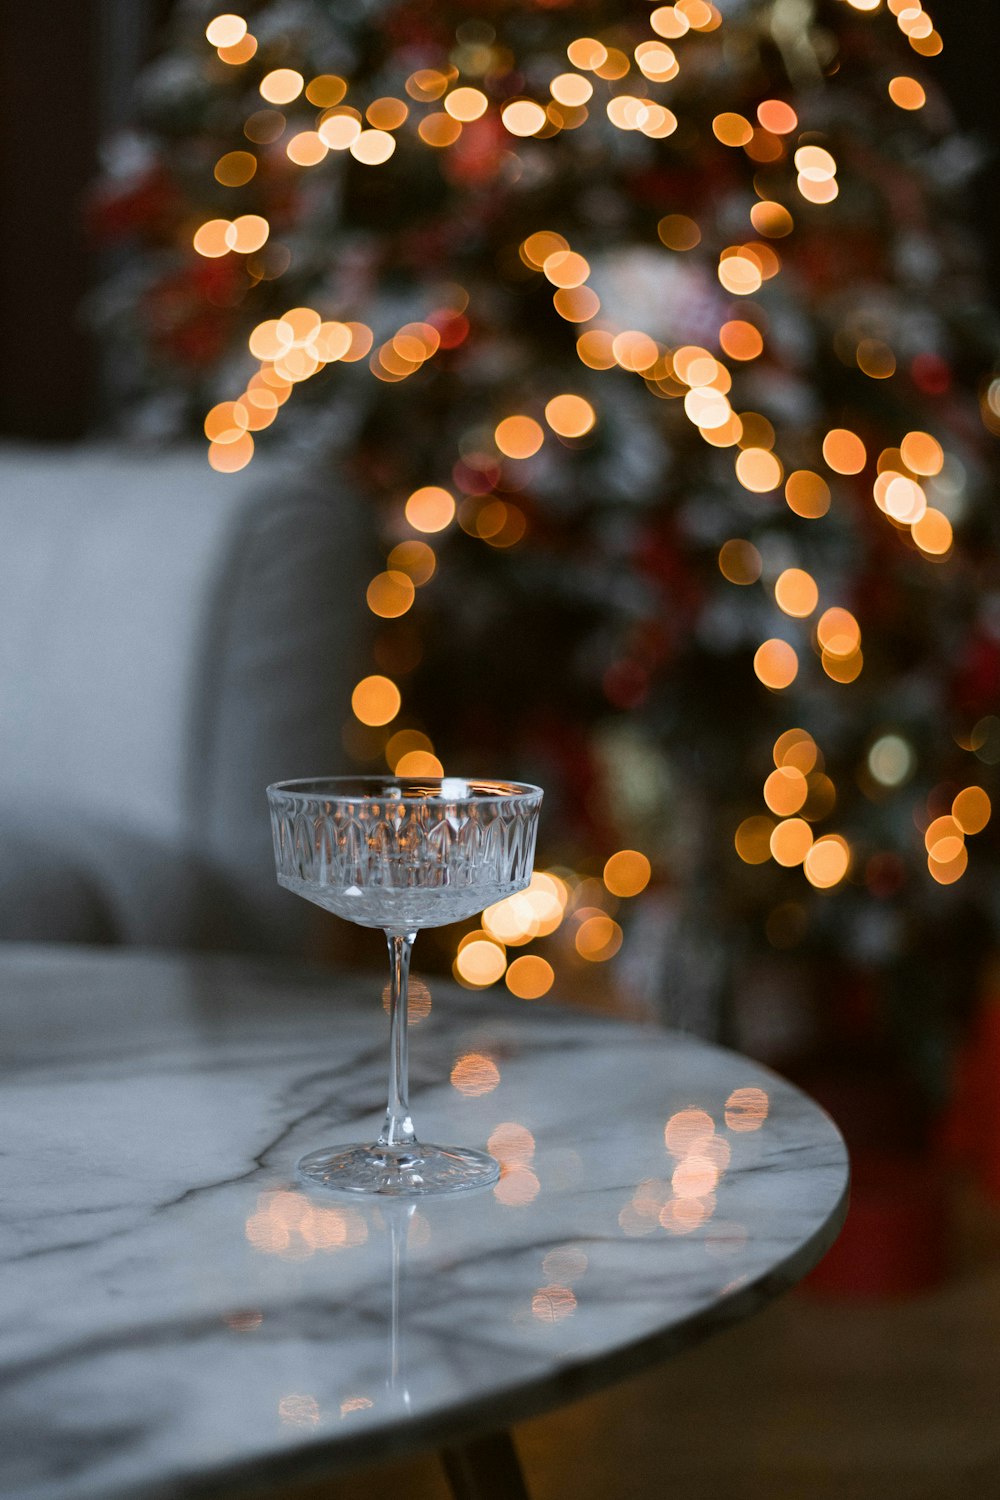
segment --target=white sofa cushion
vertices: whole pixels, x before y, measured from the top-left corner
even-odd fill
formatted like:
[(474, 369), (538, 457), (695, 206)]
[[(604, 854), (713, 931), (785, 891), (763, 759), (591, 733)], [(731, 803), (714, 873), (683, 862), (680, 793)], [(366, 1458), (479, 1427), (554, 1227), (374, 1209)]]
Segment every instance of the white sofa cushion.
[(86, 872), (120, 941), (272, 948), (296, 943), (300, 906), (275, 887), (264, 788), (271, 779), (333, 771), (341, 760), (340, 735), (364, 627), (356, 575), (365, 531), (355, 507), (333, 488), (261, 459), (236, 477), (214, 474), (199, 451), (139, 453), (89, 447), (63, 450), (0, 449), (0, 888), (10, 889), (10, 864), (29, 841), (36, 886), (40, 861), (51, 869), (52, 936), (59, 937), (59, 872)]

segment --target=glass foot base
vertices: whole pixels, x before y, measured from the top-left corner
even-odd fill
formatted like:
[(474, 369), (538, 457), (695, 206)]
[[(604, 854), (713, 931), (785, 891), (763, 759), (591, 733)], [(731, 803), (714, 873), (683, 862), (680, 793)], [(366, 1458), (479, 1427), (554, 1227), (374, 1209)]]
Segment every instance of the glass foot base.
[(376, 1144), (328, 1148), (305, 1155), (298, 1163), (298, 1175), (305, 1183), (331, 1190), (356, 1194), (410, 1197), (466, 1191), (491, 1186), (499, 1179), (500, 1169), (496, 1159), (483, 1152), (464, 1148), (417, 1144), (407, 1147), (389, 1147)]

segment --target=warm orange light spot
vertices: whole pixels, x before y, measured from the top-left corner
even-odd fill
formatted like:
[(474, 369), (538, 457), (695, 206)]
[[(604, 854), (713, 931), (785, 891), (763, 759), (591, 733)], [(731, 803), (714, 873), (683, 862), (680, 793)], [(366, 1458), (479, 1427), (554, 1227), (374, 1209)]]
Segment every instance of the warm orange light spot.
[(611, 348), (616, 362), (624, 369), (637, 372), (644, 372), (653, 368), (659, 358), (659, 349), (656, 343), (649, 335), (637, 330), (627, 330), (613, 337)]
[(659, 1214), (659, 1223), (669, 1234), (680, 1235), (692, 1233), (709, 1217), (711, 1199), (705, 1201), (695, 1197), (689, 1198), (675, 1197), (666, 1203)]
[(426, 543), (415, 539), (404, 541), (393, 547), (388, 556), (387, 562), (390, 570), (397, 570), (407, 575), (417, 587), (428, 581), (433, 575), (436, 568), (436, 557), (432, 548)]
[(882, 341), (874, 339), (864, 339), (859, 342), (856, 352), (856, 360), (858, 367), (871, 379), (889, 379), (896, 371), (896, 360), (892, 349)]
[(660, 220), (658, 226), (658, 235), (664, 245), (669, 249), (680, 252), (691, 250), (699, 244), (702, 237), (700, 228), (694, 220), (682, 214), (670, 214)]
[(768, 493), (780, 485), (783, 475), (782, 465), (774, 454), (763, 448), (750, 447), (742, 450), (736, 460), (736, 474), (741, 484), (747, 489), (755, 493)]
[(926, 95), (925, 91), (918, 81), (908, 76), (903, 75), (894, 77), (888, 84), (888, 92), (892, 102), (902, 109), (909, 111), (919, 110), (926, 103)]
[(591, 71), (600, 66), (606, 61), (608, 55), (607, 48), (599, 41), (593, 38), (585, 37), (573, 40), (567, 47), (567, 56), (574, 67), (581, 68)]
[(377, 130), (386, 132), (398, 129), (408, 118), (409, 108), (404, 101), (392, 96), (385, 96), (372, 101), (365, 111), (365, 117), (369, 124)]
[(227, 232), (229, 247), (240, 254), (252, 254), (261, 248), (269, 237), (269, 226), (267, 220), (257, 214), (245, 214), (232, 221)]
[(597, 75), (606, 81), (614, 81), (627, 75), (630, 69), (630, 59), (625, 53), (614, 47), (610, 47), (604, 60), (592, 69)]
[(836, 835), (824, 835), (816, 841), (808, 851), (804, 861), (804, 873), (810, 884), (819, 889), (828, 889), (839, 883), (846, 875), (850, 862), (850, 852), (845, 840)]
[(548, 424), (558, 435), (567, 438), (579, 438), (591, 430), (596, 423), (596, 414), (591, 404), (582, 397), (571, 394), (562, 394), (551, 399), (545, 406), (545, 417)]
[(863, 653), (859, 650), (846, 657), (834, 654), (824, 650), (821, 655), (821, 663), (824, 673), (832, 680), (844, 684), (852, 682), (859, 676), (863, 668)]
[(759, 261), (748, 254), (738, 252), (720, 259), (717, 271), (718, 278), (723, 287), (733, 295), (751, 295), (760, 289), (763, 279)]
[(851, 656), (858, 651), (861, 641), (861, 633), (857, 620), (851, 612), (841, 607), (831, 607), (822, 614), (817, 625), (817, 636), (822, 649), (832, 656), (846, 658)]
[(759, 413), (746, 411), (740, 414), (742, 429), (740, 444), (741, 449), (763, 449), (769, 451), (773, 449), (775, 441), (775, 431), (771, 423)]
[(298, 97), (302, 91), (305, 80), (301, 74), (291, 69), (277, 69), (265, 75), (259, 86), (260, 93), (268, 102), (277, 105), (288, 104)]
[(368, 129), (362, 131), (349, 147), (351, 155), (362, 164), (369, 165), (383, 164), (391, 157), (396, 148), (395, 138), (387, 132), (379, 129)]
[(733, 417), (731, 406), (726, 396), (715, 388), (698, 387), (690, 390), (685, 394), (684, 403), (685, 413), (691, 421), (703, 431), (710, 431), (726, 427)]
[(655, 9), (650, 16), (650, 25), (657, 34), (669, 40), (677, 39), (684, 35), (690, 28), (690, 23), (687, 17), (676, 5), (670, 4)]
[(692, 1107), (680, 1110), (670, 1116), (664, 1130), (664, 1143), (669, 1153), (677, 1158), (682, 1159), (700, 1150), (704, 1142), (715, 1133), (714, 1121), (708, 1112), (699, 1108)]
[(395, 774), (402, 777), (440, 777), (444, 775), (444, 769), (441, 760), (432, 753), (421, 750), (408, 751), (400, 757), (394, 769)]
[(431, 324), (420, 322), (412, 322), (402, 326), (392, 340), (392, 347), (399, 356), (417, 365), (434, 355), (440, 346), (441, 340), (439, 332)]
[(558, 253), (569, 250), (569, 243), (561, 234), (547, 230), (541, 230), (528, 235), (520, 247), (520, 255), (526, 264), (537, 269), (542, 269), (548, 259)]
[(318, 131), (303, 131), (292, 137), (286, 144), (286, 153), (289, 159), (297, 165), (305, 167), (316, 165), (327, 156), (328, 146)]
[(829, 486), (821, 476), (809, 470), (796, 470), (788, 476), (785, 487), (785, 497), (790, 510), (805, 518), (818, 518), (826, 514), (829, 509), (831, 498)]
[(773, 758), (776, 767), (788, 766), (793, 767), (806, 774), (813, 770), (818, 758), (818, 750), (812, 736), (806, 730), (796, 727), (785, 731), (777, 737), (773, 747)]
[(635, 48), (634, 56), (640, 70), (644, 76), (655, 82), (664, 82), (672, 80), (679, 73), (679, 66), (674, 51), (664, 43), (650, 40), (641, 43)]
[(720, 142), (731, 147), (741, 147), (752, 139), (753, 128), (748, 120), (738, 113), (725, 112), (715, 116), (712, 122), (713, 133)]
[(249, 422), (249, 412), (247, 406), (241, 402), (227, 401), (216, 405), (207, 414), (204, 421), (204, 433), (210, 441), (223, 444), (236, 442), (247, 429)]
[(576, 1311), (577, 1299), (571, 1288), (562, 1285), (552, 1284), (537, 1289), (533, 1295), (531, 1306), (532, 1316), (539, 1321), (545, 1323), (556, 1323)]
[(287, 310), (282, 316), (281, 323), (292, 330), (292, 344), (301, 347), (311, 343), (321, 326), (320, 314), (312, 308), (303, 306)]
[(939, 33), (933, 29), (924, 36), (916, 36), (911, 34), (908, 39), (913, 50), (922, 56), (937, 56), (943, 49), (943, 42)]
[(251, 333), (249, 339), (249, 351), (258, 359), (264, 361), (273, 361), (279, 358), (291, 348), (294, 338), (294, 332), (290, 325), (281, 320), (270, 319), (258, 325)]
[(964, 834), (974, 835), (982, 831), (990, 820), (991, 812), (991, 801), (985, 790), (978, 786), (970, 786), (959, 793), (954, 800), (952, 806), (952, 816)]
[(757, 109), (757, 117), (760, 124), (764, 129), (775, 135), (782, 135), (790, 133), (795, 130), (798, 124), (798, 118), (794, 109), (784, 101), (770, 99), (762, 102)]
[(542, 268), (544, 274), (551, 284), (561, 288), (575, 288), (581, 286), (590, 274), (590, 265), (583, 256), (569, 250), (558, 249), (546, 257)]
[(408, 95), (420, 102), (429, 102), (439, 99), (447, 90), (449, 79), (447, 75), (435, 69), (419, 69), (408, 77), (404, 86)]
[(718, 1183), (720, 1173), (715, 1163), (708, 1158), (695, 1153), (685, 1157), (674, 1169), (671, 1179), (671, 1187), (678, 1198), (687, 1199), (703, 1198), (713, 1192)]
[(828, 466), (837, 473), (848, 475), (860, 473), (864, 468), (867, 461), (867, 454), (863, 442), (854, 432), (847, 429), (835, 428), (828, 432), (823, 441), (822, 450), (824, 459)]
[(792, 646), (779, 639), (773, 638), (764, 642), (758, 649), (754, 658), (754, 671), (759, 680), (767, 687), (773, 690), (781, 690), (789, 686), (798, 673), (798, 657)]
[(410, 728), (396, 731), (389, 739), (385, 748), (385, 755), (388, 766), (395, 772), (396, 763), (406, 754), (414, 750), (420, 750), (429, 753), (433, 752), (432, 741), (420, 731)]
[(807, 201), (817, 204), (827, 204), (835, 200), (839, 193), (839, 187), (834, 177), (818, 180), (813, 180), (804, 176), (800, 176), (797, 180), (797, 188), (800, 193)]
[(495, 430), (494, 439), (499, 450), (508, 457), (516, 459), (527, 459), (539, 451), (544, 441), (544, 431), (540, 424), (532, 418), (522, 415), (515, 415), (500, 421)]
[(516, 100), (505, 105), (501, 113), (501, 119), (504, 126), (512, 135), (523, 138), (534, 135), (545, 126), (547, 118), (545, 111), (538, 103), (530, 100)]
[(227, 237), (232, 223), (226, 219), (213, 219), (202, 224), (193, 236), (193, 246), (197, 253), (207, 258), (218, 258), (227, 254), (230, 248)]
[(781, 204), (771, 201), (763, 201), (754, 205), (750, 213), (751, 222), (758, 233), (771, 238), (781, 238), (791, 233), (794, 227), (794, 221), (789, 211)]
[(954, 815), (947, 815), (933, 819), (925, 832), (925, 846), (928, 853), (939, 863), (948, 863), (959, 856), (964, 840), (964, 829)]
[(754, 865), (766, 862), (770, 857), (770, 837), (775, 825), (773, 819), (761, 815), (745, 818), (737, 829), (734, 841), (737, 854), (743, 862)]
[(587, 330), (577, 339), (576, 348), (578, 357), (587, 367), (600, 370), (612, 368), (616, 363), (614, 351), (614, 340), (611, 334), (601, 330)]
[(500, 1163), (503, 1168), (514, 1168), (527, 1166), (531, 1163), (536, 1147), (535, 1139), (530, 1130), (517, 1122), (509, 1121), (497, 1125), (491, 1133), (487, 1142), (487, 1149)]
[(415, 588), (412, 580), (406, 573), (395, 570), (388, 570), (377, 575), (369, 583), (366, 593), (367, 605), (375, 615), (384, 618), (396, 618), (406, 613), (412, 606), (415, 596)]
[(794, 154), (794, 162), (799, 175), (809, 181), (820, 182), (825, 181), (836, 175), (837, 165), (833, 156), (826, 149), (813, 145), (798, 147)]
[(240, 150), (225, 153), (216, 163), (213, 176), (224, 186), (240, 186), (250, 181), (257, 169), (257, 158), (253, 153)]
[(903, 462), (913, 473), (923, 476), (936, 476), (941, 472), (944, 462), (944, 453), (940, 443), (931, 434), (921, 431), (911, 431), (906, 434), (900, 446), (900, 452)]
[(529, 1167), (513, 1166), (509, 1168), (503, 1168), (500, 1180), (494, 1185), (493, 1194), (498, 1202), (508, 1207), (525, 1207), (537, 1197), (540, 1187), (539, 1179)]
[(775, 584), (775, 599), (780, 609), (793, 618), (807, 618), (817, 607), (819, 595), (816, 583), (810, 574), (804, 570), (795, 568), (787, 568), (780, 574)]
[(718, 565), (724, 577), (732, 583), (743, 586), (753, 584), (760, 576), (762, 568), (762, 560), (758, 549), (751, 543), (743, 539), (730, 539), (723, 544), (718, 556)]
[(772, 855), (778, 864), (789, 868), (802, 864), (813, 842), (813, 835), (809, 825), (804, 819), (793, 817), (779, 822), (771, 834), (770, 845)]
[(553, 79), (550, 85), (550, 92), (557, 102), (570, 107), (578, 107), (586, 104), (593, 95), (593, 85), (589, 80), (576, 73), (563, 73)]
[(725, 1103), (725, 1123), (730, 1130), (739, 1133), (754, 1131), (761, 1128), (769, 1113), (769, 1097), (765, 1091), (756, 1087), (745, 1087), (733, 1091)]
[(247, 21), (237, 14), (221, 14), (213, 19), (206, 28), (205, 35), (210, 44), (217, 48), (236, 46), (247, 33)]
[(623, 936), (620, 926), (607, 915), (602, 913), (586, 918), (581, 924), (575, 936), (575, 947), (580, 956), (590, 962), (604, 962), (613, 957), (621, 947)]
[(471, 1052), (464, 1054), (457, 1059), (451, 1071), (450, 1081), (457, 1091), (469, 1097), (481, 1096), (495, 1090), (500, 1081), (500, 1072), (493, 1060), (481, 1053)]
[(349, 150), (361, 133), (362, 128), (359, 120), (352, 115), (344, 113), (332, 115), (323, 120), (317, 132), (321, 140), (329, 149), (338, 151)]
[(756, 358), (763, 352), (763, 339), (758, 329), (752, 324), (742, 320), (730, 320), (722, 325), (719, 335), (720, 345), (724, 352), (731, 358), (746, 361)]
[[(424, 980), (411, 973), (409, 978), (408, 991), (407, 1024), (411, 1026), (418, 1025), (430, 1014), (432, 1007), (432, 995), (429, 987)], [(382, 990), (382, 1006), (385, 1013), (389, 1014), (391, 1010), (391, 987), (387, 983)]]
[(791, 766), (782, 766), (774, 770), (765, 781), (763, 792), (765, 801), (770, 810), (780, 817), (787, 817), (798, 812), (804, 805), (808, 791), (808, 787), (805, 774)]
[(414, 491), (407, 500), (405, 510), (406, 519), (414, 529), (426, 533), (434, 533), (445, 529), (455, 517), (455, 502), (451, 494), (445, 489), (435, 486), (427, 486)]
[(569, 322), (578, 323), (588, 321), (596, 316), (600, 310), (600, 299), (592, 289), (586, 286), (580, 286), (575, 288), (560, 288), (553, 294), (553, 302), (557, 312)]
[(352, 694), (352, 709), (359, 722), (373, 727), (389, 723), (398, 713), (401, 706), (401, 696), (398, 688), (389, 678), (376, 674), (364, 678), (355, 687)]
[(964, 874), (968, 863), (968, 852), (964, 844), (955, 857), (947, 861), (939, 861), (932, 855), (928, 855), (928, 870), (934, 880), (938, 883), (944, 885), (954, 883)]
[(613, 894), (620, 897), (634, 897), (647, 887), (651, 876), (651, 865), (647, 857), (639, 851), (627, 849), (619, 851), (610, 857), (604, 866), (603, 877), (607, 889)]
[(514, 960), (506, 972), (506, 982), (508, 989), (517, 997), (528, 1000), (538, 999), (549, 991), (554, 983), (555, 975), (551, 964), (541, 957), (534, 955), (524, 955)]
[(716, 29), (720, 17), (715, 7), (704, 0), (678, 0), (676, 8), (685, 16), (692, 28), (707, 31)]
[(248, 33), (232, 46), (218, 48), (218, 55), (220, 60), (228, 65), (240, 65), (250, 60), (256, 53), (258, 49), (258, 44), (255, 37)]
[(462, 124), (444, 112), (435, 112), (425, 117), (418, 127), (418, 133), (423, 141), (434, 148), (443, 149), (455, 143), (462, 133)]
[(323, 321), (312, 336), (310, 342), (318, 356), (324, 363), (332, 363), (342, 358), (350, 349), (352, 342), (352, 333), (347, 325), (334, 321)]
[(344, 326), (351, 332), (351, 344), (349, 349), (341, 358), (346, 362), (352, 362), (364, 358), (371, 348), (374, 340), (372, 330), (363, 323), (348, 321)]
[(444, 98), (444, 108), (447, 113), (460, 122), (470, 122), (480, 118), (486, 112), (488, 105), (488, 97), (478, 88), (462, 86), (453, 90)]
[(223, 443), (211, 441), (208, 452), (208, 462), (213, 469), (221, 473), (234, 473), (240, 471), (251, 461), (254, 451), (254, 441), (249, 432), (244, 432), (238, 438)]
[(322, 74), (313, 78), (305, 88), (306, 99), (318, 108), (328, 108), (338, 105), (346, 95), (347, 87), (345, 80), (337, 75), (329, 74)]

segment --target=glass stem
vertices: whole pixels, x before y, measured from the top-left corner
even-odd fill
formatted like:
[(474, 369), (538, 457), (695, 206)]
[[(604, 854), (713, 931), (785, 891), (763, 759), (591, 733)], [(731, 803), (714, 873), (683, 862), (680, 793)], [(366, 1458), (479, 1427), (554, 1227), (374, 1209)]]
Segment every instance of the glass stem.
[(391, 973), (390, 996), (390, 1015), (391, 1021), (388, 1101), (384, 1125), (378, 1142), (381, 1146), (404, 1147), (417, 1145), (417, 1138), (409, 1112), (408, 1093), (408, 978), (412, 947), (416, 933), (397, 934), (387, 931)]

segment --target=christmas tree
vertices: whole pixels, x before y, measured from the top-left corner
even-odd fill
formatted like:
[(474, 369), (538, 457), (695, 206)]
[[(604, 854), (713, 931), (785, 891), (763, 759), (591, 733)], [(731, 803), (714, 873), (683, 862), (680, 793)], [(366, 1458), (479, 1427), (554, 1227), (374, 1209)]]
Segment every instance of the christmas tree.
[(122, 402), (131, 428), (153, 434), (203, 423), (212, 466), (233, 473), (267, 444), (289, 444), (330, 468), (331, 490), (372, 508), (384, 546), (385, 568), (357, 584), (380, 625), (343, 736), (355, 765), (417, 775), (500, 767), (547, 787), (542, 856), (552, 867), (449, 949), (459, 979), (535, 998), (563, 972), (613, 974), (633, 997), (673, 985), (710, 1019), (761, 954), (820, 956), (833, 1014), (863, 1010), (871, 988), (894, 1009), (925, 1073), (947, 1038), (950, 1000), (968, 992), (991, 933), (990, 791), (1000, 757), (1000, 626), (986, 586), (997, 560), (997, 525), (988, 487), (989, 435), (1000, 430), (1000, 383), (984, 378), (992, 330), (959, 200), (969, 158), (933, 78), (942, 39), (919, 0), (678, 0), (678, 4), (273, 0), (234, 16), (187, 4), (145, 82), (137, 130), (111, 149), (94, 224), (123, 247), (101, 313), (128, 379)]

